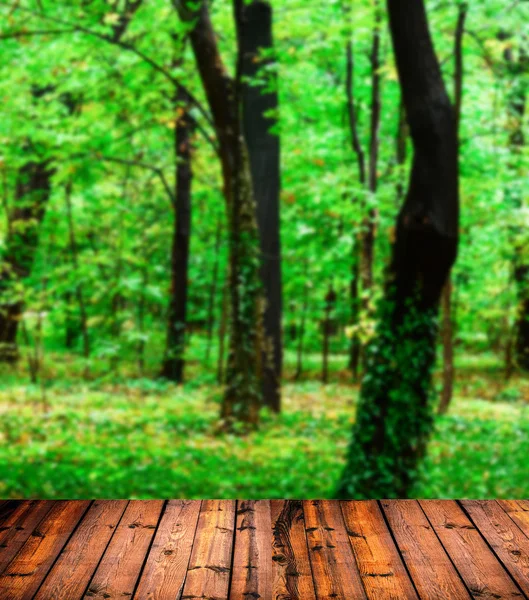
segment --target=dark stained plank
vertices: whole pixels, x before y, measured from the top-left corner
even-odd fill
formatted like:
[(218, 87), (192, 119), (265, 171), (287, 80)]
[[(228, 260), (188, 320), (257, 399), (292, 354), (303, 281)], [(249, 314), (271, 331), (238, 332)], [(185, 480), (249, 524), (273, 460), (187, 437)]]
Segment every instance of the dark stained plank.
[(468, 599), (470, 596), (464, 584), (438, 539), (420, 506), (415, 500), (383, 500), (381, 504), (402, 556), (420, 597), (427, 600)]
[(35, 596), (35, 600), (79, 600), (83, 595), (90, 580), (129, 501), (96, 500), (92, 505), (77, 528)]
[(272, 598), (272, 532), (270, 502), (266, 500), (245, 500), (237, 502), (235, 545), (233, 559), (233, 570), (231, 586), (229, 597), (232, 600), (247, 600)]
[(271, 505), (271, 516), (273, 532), (272, 558), (273, 564), (273, 599), (296, 600), (315, 600), (315, 593), (307, 545), (302, 502), (295, 500), (272, 500)]
[(235, 516), (236, 502), (231, 500), (203, 500), (192, 552), (182, 596), (182, 600), (203, 600), (208, 599), (227, 600), (231, 569), (231, 560), (235, 523)]
[(4, 510), (2, 524), (0, 528), (0, 574), (2, 573), (29, 537), (34, 529), (51, 508), (53, 504), (51, 501), (33, 500), (28, 501), (14, 502), (8, 506), (4, 505)]
[(136, 592), (134, 596), (135, 600), (180, 600), (195, 536), (201, 501), (171, 500), (167, 505), (159, 525)]
[(472, 521), (489, 544), (510, 574), (525, 594), (529, 596), (529, 540), (496, 501), (462, 500), (461, 503)]
[(303, 501), (308, 550), (315, 584), (316, 598), (320, 600), (346, 600), (366, 598), (364, 589), (347, 535), (339, 503), (335, 501), (321, 500)]
[(376, 600), (403, 598), (412, 600), (417, 598), (416, 592), (389, 531), (377, 502), (371, 501), (348, 501), (341, 504), (342, 511), (348, 535), (368, 598)]
[(455, 501), (427, 500), (419, 502), (441, 542), (474, 598), (486, 600), (517, 599), (524, 597), (475, 527)]
[(157, 527), (164, 504), (162, 500), (143, 501), (139, 500), (130, 501), (89, 585), (84, 597), (88, 600), (109, 600), (130, 598), (133, 593)]
[(90, 504), (90, 501), (60, 501), (55, 503), (49, 511), (38, 524), (4, 572), (0, 578), (0, 598), (12, 600), (29, 600), (34, 594)]
[[(5, 521), (10, 517), (13, 512), (17, 510), (20, 506), (29, 501), (19, 500), (2, 500), (0, 503), (0, 533)], [(36, 503), (36, 500), (32, 501)]]
[(525, 534), (525, 535), (529, 537), (529, 501), (525, 500), (499, 500), (497, 501), (502, 508), (511, 518)]

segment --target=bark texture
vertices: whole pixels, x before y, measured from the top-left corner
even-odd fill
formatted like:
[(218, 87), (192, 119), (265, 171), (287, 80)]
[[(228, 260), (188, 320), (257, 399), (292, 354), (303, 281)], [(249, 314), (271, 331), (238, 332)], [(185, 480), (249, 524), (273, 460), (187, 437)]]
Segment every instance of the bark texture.
[[(274, 76), (267, 75), (273, 63), (269, 53), (273, 48), (272, 21), (272, 9), (269, 3), (261, 0), (255, 0), (243, 6), (236, 23), (241, 56), (243, 85), (241, 91), (243, 132), (248, 150), (254, 192), (257, 209), (257, 221), (259, 229), (261, 254), (261, 275), (266, 303), (264, 313), (265, 343), (265, 353), (263, 357), (263, 402), (276, 412), (280, 412), (281, 400), (282, 344), (282, 299), (280, 221), (280, 141), (278, 133), (272, 130), (277, 121), (278, 97)], [(269, 52), (264, 57), (262, 51)]]
[[(257, 424), (262, 403), (262, 359), (264, 348), (263, 314), (264, 304), (260, 274), (259, 238), (249, 158), (243, 135), (240, 112), (241, 96), (242, 55), (239, 48), (236, 78), (231, 78), (226, 72), (218, 48), (206, 1), (196, 2), (184, 0), (176, 4), (182, 19), (190, 24), (189, 37), (213, 119), (219, 146), (228, 216), (229, 261), (230, 265), (229, 281), (231, 328), (230, 345), (226, 377), (226, 388), (222, 405), (221, 415), (228, 427), (238, 422), (251, 426)], [(241, 20), (242, 2), (235, 1), (235, 21)]]
[(424, 452), (432, 425), (431, 374), (434, 362), (438, 311), (441, 292), (457, 253), (459, 210), (457, 140), (455, 115), (444, 85), (430, 35), (423, 0), (388, 0), (391, 34), (414, 152), (408, 190), (397, 219), (396, 233), (384, 296), (379, 307), (377, 333), (367, 349), (366, 373), (363, 382), (348, 460), (338, 493), (340, 497), (374, 498), (407, 497), (416, 480), (418, 463)]

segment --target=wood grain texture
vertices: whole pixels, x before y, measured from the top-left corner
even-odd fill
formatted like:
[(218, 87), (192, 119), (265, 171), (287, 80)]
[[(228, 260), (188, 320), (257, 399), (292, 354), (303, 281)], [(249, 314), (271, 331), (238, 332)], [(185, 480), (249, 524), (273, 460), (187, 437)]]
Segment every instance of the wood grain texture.
[(354, 502), (349, 501), (340, 503), (347, 532), (368, 598), (375, 600), (406, 598), (412, 600), (417, 598), (416, 592), (389, 531), (377, 502), (373, 501), (360, 501)]
[(497, 500), (498, 503), (501, 507), (511, 518), (525, 534), (525, 535), (529, 537), (529, 501), (525, 500)]
[(273, 573), (273, 582), (272, 599), (277, 600), (315, 600), (315, 592), (307, 545), (302, 502), (295, 500), (272, 500), (271, 505), (271, 512), (273, 532), (272, 551)]
[(167, 505), (144, 568), (138, 587), (134, 596), (135, 600), (180, 600), (196, 531), (201, 501), (171, 500)]
[(383, 500), (381, 504), (402, 556), (420, 597), (430, 600), (444, 600), (448, 598), (452, 600), (469, 600), (470, 595), (428, 521), (417, 501), (413, 500)]
[(348, 538), (342, 516), (339, 503), (335, 501), (321, 500), (303, 501), (303, 503), (308, 549), (314, 580), (317, 600), (346, 600), (366, 598), (364, 589)]
[(164, 504), (162, 500), (147, 501), (133, 500), (130, 501), (91, 581), (84, 597), (87, 600), (121, 600), (131, 597), (135, 588), (157, 527)]
[(505, 567), (525, 594), (529, 596), (529, 539), (518, 527), (498, 503), (494, 501), (462, 500), (461, 504), (469, 515), (473, 523), (480, 531)]
[(182, 596), (182, 600), (227, 600), (228, 596), (231, 570), (231, 557), (233, 549), (233, 541), (235, 525), (235, 518), (236, 502), (229, 500), (204, 500), (202, 504), (192, 553)]
[(0, 531), (0, 574), (2, 573), (29, 537), (34, 529), (51, 508), (54, 503), (50, 501), (33, 500), (17, 502), (11, 501), (3, 505), (3, 510)]
[(237, 503), (236, 520), (236, 533), (233, 560), (233, 571), (230, 592), (229, 596), (230, 600), (247, 600), (272, 598), (272, 532), (270, 502), (266, 500), (242, 500)]
[(80, 523), (35, 596), (35, 600), (78, 600), (82, 598), (88, 584), (129, 501), (98, 500), (94, 502)]
[(54, 504), (49, 511), (41, 520), (0, 577), (0, 598), (12, 600), (29, 600), (35, 593), (80, 520), (91, 503), (87, 501), (60, 501)]
[(524, 596), (494, 555), (478, 531), (455, 501), (424, 500), (419, 502), (441, 542), (473, 597), (485, 600), (518, 599)]

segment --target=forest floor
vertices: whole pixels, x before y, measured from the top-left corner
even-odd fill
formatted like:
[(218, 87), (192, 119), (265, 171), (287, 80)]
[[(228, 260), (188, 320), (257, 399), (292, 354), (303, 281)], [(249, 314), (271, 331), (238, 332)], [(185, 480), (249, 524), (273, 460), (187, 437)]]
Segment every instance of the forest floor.
[[(54, 361), (53, 381), (48, 380), (45, 392), (37, 385), (29, 385), (22, 367), (18, 373), (0, 377), (0, 497), (87, 498), (204, 498), (332, 498), (344, 461), (359, 388), (350, 384), (347, 372), (342, 368), (343, 356), (333, 360), (332, 383), (324, 385), (318, 381), (319, 356), (308, 357), (303, 381), (288, 380), (288, 368), (294, 357), (287, 356), (287, 381), (284, 386), (284, 404), (281, 416), (265, 414), (259, 431), (240, 437), (218, 432), (218, 415), (221, 389), (198, 377), (180, 387), (159, 380), (126, 378), (102, 378), (88, 382), (66, 378), (59, 359)], [(463, 356), (458, 363), (455, 398), (448, 415), (437, 419), (421, 483), (412, 495), (420, 497), (529, 497), (527, 458), (529, 454), (529, 381), (515, 378), (505, 384), (497, 357), (488, 356)]]

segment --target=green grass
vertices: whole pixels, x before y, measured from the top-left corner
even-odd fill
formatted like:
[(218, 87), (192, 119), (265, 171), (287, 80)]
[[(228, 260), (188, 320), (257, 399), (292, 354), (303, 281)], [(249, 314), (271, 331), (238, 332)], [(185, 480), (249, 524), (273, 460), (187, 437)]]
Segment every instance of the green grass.
[[(83, 497), (159, 497), (217, 498), (332, 497), (343, 464), (353, 419), (357, 389), (342, 382), (325, 386), (312, 380), (284, 385), (284, 410), (280, 417), (265, 415), (260, 430), (244, 437), (222, 434), (217, 429), (220, 388), (195, 384), (178, 387), (146, 379), (107, 383), (103, 380), (87, 383), (57, 380), (47, 389), (44, 403), (40, 388), (29, 386), (18, 377), (0, 386), (0, 497), (78, 498)], [(471, 371), (462, 373), (457, 388), (457, 395), (449, 415), (437, 421), (422, 480), (414, 495), (424, 497), (528, 497), (529, 411), (523, 382), (513, 382), (506, 388), (495, 387), (492, 373), (469, 360)]]

